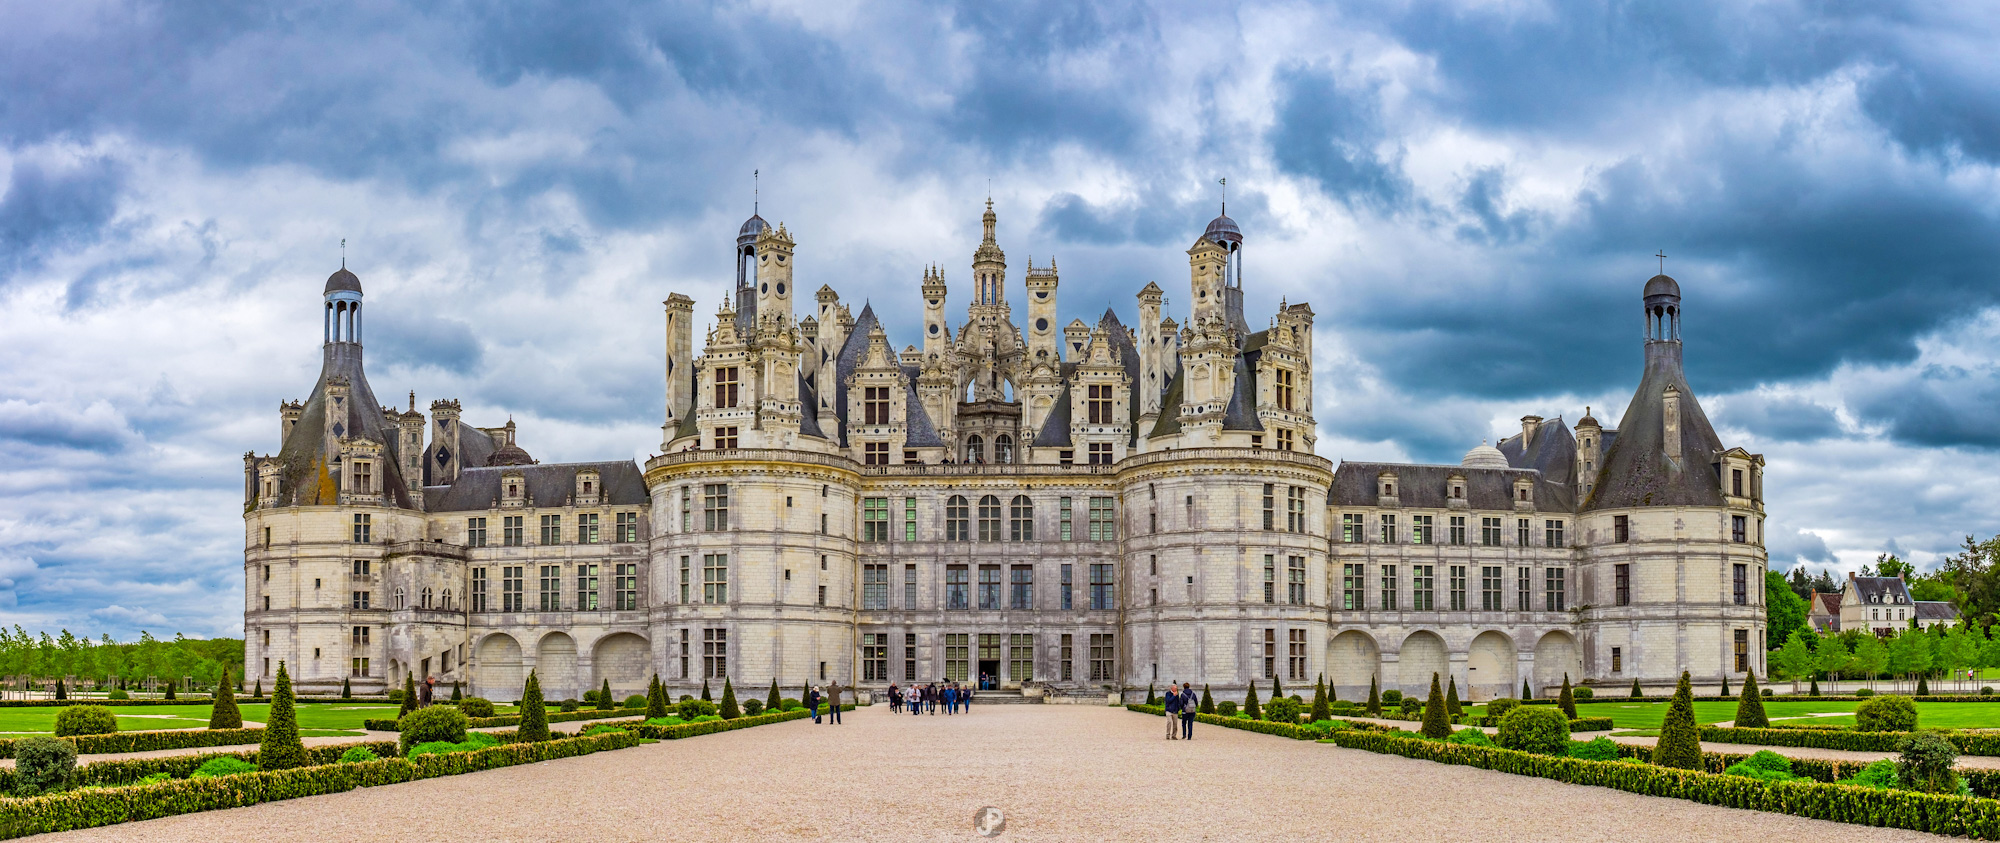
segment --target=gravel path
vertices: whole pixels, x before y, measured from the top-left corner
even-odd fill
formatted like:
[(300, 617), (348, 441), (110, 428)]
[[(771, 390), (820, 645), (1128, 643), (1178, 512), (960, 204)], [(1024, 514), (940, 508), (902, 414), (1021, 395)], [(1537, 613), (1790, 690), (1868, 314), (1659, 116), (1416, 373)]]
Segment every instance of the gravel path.
[(1680, 841), (1706, 839), (1810, 839), (1820, 843), (1932, 839), (1926, 835), (1709, 806), (1382, 755), (1198, 724), (1193, 743), (1164, 741), (1162, 720), (1110, 707), (992, 706), (959, 716), (891, 715), (883, 705), (850, 713), (840, 728), (799, 721), (532, 765), (63, 834), (47, 839), (68, 841), (311, 840), (439, 839), (497, 841), (749, 840), (784, 839), (978, 840), (971, 828), (974, 810), (990, 804), (1007, 812), (1007, 829), (998, 839), (1452, 840)]

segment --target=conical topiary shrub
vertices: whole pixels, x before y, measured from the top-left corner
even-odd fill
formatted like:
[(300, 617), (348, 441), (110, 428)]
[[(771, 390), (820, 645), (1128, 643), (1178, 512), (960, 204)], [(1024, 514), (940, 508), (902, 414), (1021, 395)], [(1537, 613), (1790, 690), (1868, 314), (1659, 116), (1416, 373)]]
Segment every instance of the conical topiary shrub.
[(1255, 686), (1254, 680), (1248, 687), (1244, 709), (1249, 719), (1254, 720), (1262, 720), (1262, 714)]
[(782, 701), (777, 683), (774, 677), (771, 684), (765, 704), (765, 713), (776, 713), (782, 710)]
[(720, 716), (726, 720), (732, 720), (740, 717), (741, 713), (738, 703), (733, 691), (733, 686), (730, 680), (726, 678), (719, 710)]
[(309, 762), (299, 736), (292, 687), (285, 662), (281, 660), (279, 666), (274, 690), (256, 763), (260, 769), (266, 771), (288, 769), (307, 766)]
[(417, 697), (416, 686), (414, 682), (414, 673), (406, 673), (406, 678), (400, 710), (397, 719), (414, 711), (417, 707)]
[(1762, 698), (1755, 681), (1754, 670), (1746, 675), (1733, 725), (1739, 728), (1767, 728), (1769, 724), (1762, 702)]
[(1630, 694), (1630, 698), (1639, 699), (1643, 697), (1643, 693), (1639, 681), (1635, 678), (1633, 681)]
[(1725, 672), (1722, 678), (1719, 696), (1727, 698), (1726, 697), (1730, 696), (1730, 691), (1727, 682), (1727, 676)]
[(1927, 676), (1920, 675), (1915, 693), (1918, 696), (1929, 696), (1931, 692), (1927, 683)]
[(453, 688), (450, 700), (455, 703), (463, 699), (461, 683), (454, 681)]
[(1445, 699), (1447, 714), (1452, 718), (1457, 718), (1463, 714), (1461, 702), (1456, 690), (1455, 677), (1452, 677), (1448, 682)]
[(1699, 739), (1699, 729), (1692, 706), (1691, 676), (1685, 671), (1679, 681), (1665, 718), (1651, 761), (1657, 766), (1686, 769), (1701, 769), (1703, 764)]
[(706, 679), (704, 679), (701, 689), (700, 699), (707, 701), (713, 701), (708, 683)]
[(1529, 700), (1535, 698), (1528, 680), (1524, 678), (1522, 682), (1521, 697), (1523, 701)]
[(1309, 717), (1309, 722), (1315, 722), (1331, 719), (1330, 705), (1322, 675), (1320, 681), (1316, 682), (1313, 704)]
[(1211, 696), (1209, 686), (1205, 684), (1203, 692), (1199, 704), (1198, 713), (1203, 714), (1215, 714), (1215, 705)]
[(1144, 705), (1149, 706), (1156, 706), (1162, 704), (1156, 693), (1154, 686), (1149, 683), (1146, 696), (1144, 701)]
[(607, 677), (603, 683), (598, 695), (598, 708), (601, 710), (612, 710), (617, 708), (617, 703), (612, 696)]
[(54, 699), (59, 700), (67, 700), (68, 696), (65, 684), (63, 680), (59, 678), (55, 684), (54, 695)]
[(1816, 676), (1810, 680), (1810, 686), (1808, 692), (1809, 696), (1817, 697), (1821, 695)]
[(1576, 720), (1577, 716), (1571, 684), (1567, 673), (1565, 673), (1563, 683), (1558, 698), (1557, 706), (1563, 711), (1566, 718), (1570, 720)]
[(343, 678), (340, 695), (341, 699), (352, 699), (351, 685), (349, 679)]
[(648, 720), (668, 716), (666, 692), (656, 672), (652, 677), (648, 687), (646, 714)]
[(164, 698), (167, 700), (176, 700), (176, 694), (175, 681), (169, 680), (165, 688)]
[(1276, 699), (1285, 696), (1280, 679), (1274, 676), (1273, 681), (1273, 689), (1271, 699)]
[(230, 684), (227, 669), (225, 668), (216, 690), (208, 728), (212, 730), (217, 729), (237, 729), (242, 727), (243, 721)]
[(1369, 692), (1366, 704), (1366, 713), (1372, 717), (1379, 717), (1381, 713), (1381, 703), (1379, 693), (1379, 677), (1371, 676)]
[(517, 728), (517, 740), (523, 742), (549, 741), (550, 737), (542, 691), (535, 671), (531, 670), (524, 687), (520, 704), (520, 721)]
[(261, 678), (256, 681), (253, 693), (253, 698), (258, 699), (262, 699), (264, 696), (261, 687)]
[(1421, 732), (1426, 737), (1436, 739), (1448, 738), (1451, 733), (1450, 722), (1442, 689), (1438, 674), (1434, 673), (1432, 683), (1425, 704)]

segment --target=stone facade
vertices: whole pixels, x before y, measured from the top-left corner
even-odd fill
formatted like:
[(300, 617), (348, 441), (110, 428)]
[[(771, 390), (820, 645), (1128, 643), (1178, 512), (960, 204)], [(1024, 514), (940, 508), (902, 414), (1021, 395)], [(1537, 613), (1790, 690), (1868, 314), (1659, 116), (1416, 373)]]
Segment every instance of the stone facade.
[(377, 690), (415, 672), (511, 701), (532, 669), (551, 698), (574, 697), (607, 681), (619, 695), (640, 692), (655, 672), (677, 694), (733, 679), (741, 695), (831, 679), (866, 688), (946, 677), (1080, 699), (1193, 680), (1230, 699), (1275, 678), (1294, 691), (1325, 675), (1343, 699), (1364, 695), (1371, 678), (1414, 693), (1445, 673), (1471, 698), (1549, 692), (1563, 681), (1664, 686), (1689, 669), (1700, 682), (1762, 668), (1762, 457), (1720, 446), (1680, 372), (1679, 287), (1663, 275), (1646, 283), (1647, 369), (1620, 430), (1525, 417), (1521, 435), (1471, 451), (1460, 466), (1328, 461), (1314, 453), (1311, 307), (1285, 303), (1255, 332), (1243, 312), (1241, 230), (1219, 216), (1190, 247), (1187, 325), (1163, 313), (1164, 291), (1151, 283), (1138, 293), (1136, 330), (1111, 313), (1057, 328), (1057, 266), (1026, 269), (1026, 328), (1016, 327), (990, 201), (972, 263), (973, 297), (956, 331), (947, 319), (945, 271), (924, 269), (922, 342), (897, 350), (870, 308), (856, 316), (823, 284), (810, 316), (794, 319), (796, 240), (753, 215), (736, 240), (737, 286), (696, 349), (692, 299), (675, 293), (665, 301), (665, 414), (660, 454), (645, 462), (537, 464), (517, 441), (517, 428), (467, 426), (455, 400), (399, 410), (377, 404), (361, 369), (361, 284), (345, 268), (328, 280), (324, 371), (308, 400), (281, 404), (283, 444), (277, 456), (246, 455), (246, 640), (252, 673), (286, 660), (304, 691)]

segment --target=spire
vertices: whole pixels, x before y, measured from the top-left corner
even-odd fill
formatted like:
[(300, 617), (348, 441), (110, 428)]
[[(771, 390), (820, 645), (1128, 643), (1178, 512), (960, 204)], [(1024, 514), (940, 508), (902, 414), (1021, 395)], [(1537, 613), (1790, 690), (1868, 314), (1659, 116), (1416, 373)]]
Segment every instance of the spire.
[(986, 209), (983, 215), (983, 244), (996, 244), (995, 228), (996, 224), (996, 216), (993, 210), (993, 203), (990, 195), (986, 200)]

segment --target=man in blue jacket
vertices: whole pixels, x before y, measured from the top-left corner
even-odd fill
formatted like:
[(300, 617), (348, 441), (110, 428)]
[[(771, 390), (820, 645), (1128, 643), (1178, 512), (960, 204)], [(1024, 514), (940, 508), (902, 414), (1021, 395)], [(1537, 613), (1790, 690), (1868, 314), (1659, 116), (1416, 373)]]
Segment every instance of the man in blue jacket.
[(1180, 730), (1178, 721), (1182, 703), (1182, 699), (1177, 685), (1170, 684), (1165, 693), (1163, 702), (1168, 725), (1167, 738), (1171, 740), (1178, 737)]
[(1184, 683), (1180, 695), (1181, 706), (1180, 710), (1183, 739), (1192, 739), (1192, 728), (1199, 705), (1198, 701), (1192, 689), (1191, 683)]

